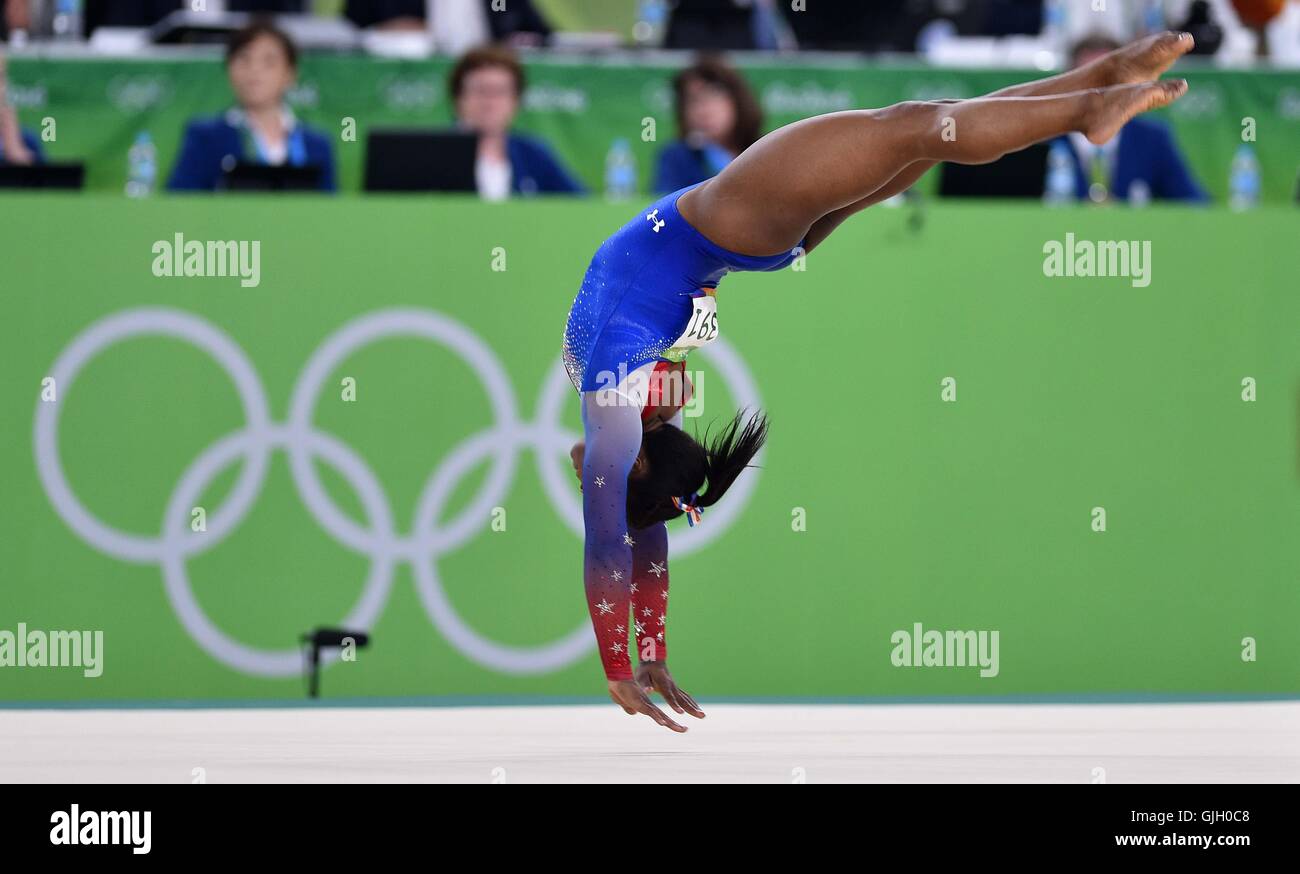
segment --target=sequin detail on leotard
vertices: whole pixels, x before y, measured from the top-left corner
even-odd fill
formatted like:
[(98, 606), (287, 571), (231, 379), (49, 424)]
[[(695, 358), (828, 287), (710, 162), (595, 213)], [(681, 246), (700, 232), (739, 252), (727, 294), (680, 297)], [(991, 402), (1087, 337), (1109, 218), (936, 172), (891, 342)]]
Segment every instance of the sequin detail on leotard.
[(797, 250), (772, 256), (749, 256), (728, 251), (706, 239), (677, 212), (677, 201), (692, 185), (652, 203), (602, 244), (592, 259), (569, 314), (562, 343), (562, 357), (569, 379), (580, 392), (613, 386), (642, 364), (659, 359), (682, 336), (694, 314), (693, 297), (703, 290), (714, 289), (725, 274), (735, 271), (769, 271), (783, 268), (793, 260)]

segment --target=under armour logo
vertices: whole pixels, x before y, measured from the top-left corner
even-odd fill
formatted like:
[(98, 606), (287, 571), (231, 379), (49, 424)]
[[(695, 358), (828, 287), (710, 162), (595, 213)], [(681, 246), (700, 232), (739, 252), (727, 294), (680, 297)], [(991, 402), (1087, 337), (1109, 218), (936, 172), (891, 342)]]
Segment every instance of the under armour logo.
[(653, 223), (652, 230), (657, 233), (665, 226), (665, 221), (658, 219), (659, 210), (657, 208), (646, 215), (645, 218)]

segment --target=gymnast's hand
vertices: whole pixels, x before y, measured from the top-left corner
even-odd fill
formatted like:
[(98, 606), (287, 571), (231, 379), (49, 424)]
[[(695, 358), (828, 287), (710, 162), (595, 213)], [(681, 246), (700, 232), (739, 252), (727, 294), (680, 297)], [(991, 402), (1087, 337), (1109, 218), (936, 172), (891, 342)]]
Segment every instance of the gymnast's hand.
[(641, 713), (647, 715), (659, 724), (676, 732), (682, 733), (687, 731), (687, 728), (675, 722), (653, 704), (639, 682), (634, 680), (608, 680), (608, 686), (610, 695), (614, 702), (620, 706), (630, 715)]
[(635, 669), (634, 678), (646, 694), (656, 690), (677, 713), (686, 713), (700, 719), (705, 718), (705, 714), (691, 696), (677, 686), (668, 669), (666, 662), (661, 661), (643, 662)]

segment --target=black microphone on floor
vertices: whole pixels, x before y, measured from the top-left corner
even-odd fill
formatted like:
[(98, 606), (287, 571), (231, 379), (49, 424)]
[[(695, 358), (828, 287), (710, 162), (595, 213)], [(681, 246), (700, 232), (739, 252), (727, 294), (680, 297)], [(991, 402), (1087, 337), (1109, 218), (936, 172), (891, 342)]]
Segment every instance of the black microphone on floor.
[(322, 649), (333, 648), (341, 648), (348, 644), (361, 649), (369, 645), (369, 636), (367, 632), (328, 628), (318, 628), (301, 636), (300, 640), (305, 647), (309, 647), (307, 672), (309, 685), (309, 698), (319, 698), (320, 653)]

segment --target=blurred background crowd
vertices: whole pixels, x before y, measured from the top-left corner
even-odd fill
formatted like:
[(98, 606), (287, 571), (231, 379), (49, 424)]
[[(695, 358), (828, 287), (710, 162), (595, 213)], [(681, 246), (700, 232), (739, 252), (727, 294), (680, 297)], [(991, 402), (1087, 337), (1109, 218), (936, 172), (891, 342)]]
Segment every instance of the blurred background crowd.
[[(472, 192), (491, 200), (542, 194), (629, 197), (642, 192), (668, 192), (710, 177), (769, 129), (814, 112), (927, 97), (962, 97), (1088, 61), (1143, 33), (1170, 28), (1192, 31), (1198, 43), (1191, 68), (1209, 75), (1201, 102), (1187, 101), (1193, 159), (1187, 158), (1178, 125), (1139, 117), (1103, 148), (1072, 135), (982, 168), (941, 167), (925, 184), (942, 196), (1029, 197), (1055, 202), (1227, 201), (1244, 208), (1262, 200), (1264, 171), (1247, 121), (1262, 107), (1286, 141), (1271, 152), (1272, 191), (1295, 197), (1300, 155), (1300, 3), (1281, 0), (759, 0), (1, 0), (10, 72), (0, 57), (0, 186), (117, 188), (137, 197), (157, 191), (339, 190)], [(69, 127), (92, 128), (95, 101), (125, 106), (115, 130), (68, 134)], [(358, 142), (364, 155), (340, 170), (340, 152)], [(189, 112), (190, 106), (207, 110), (179, 117), (170, 132), (168, 110)]]

